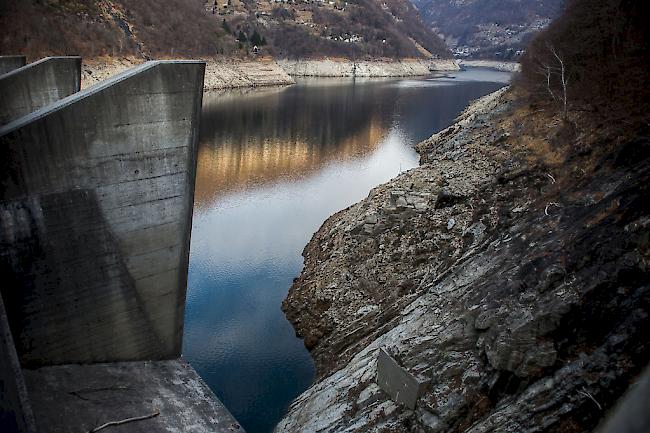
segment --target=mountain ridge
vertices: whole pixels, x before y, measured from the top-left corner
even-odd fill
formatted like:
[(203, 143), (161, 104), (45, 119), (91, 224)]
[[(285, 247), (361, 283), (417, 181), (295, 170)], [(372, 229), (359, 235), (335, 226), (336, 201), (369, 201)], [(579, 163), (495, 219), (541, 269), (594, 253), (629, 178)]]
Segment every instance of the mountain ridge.
[(536, 33), (545, 28), (561, 13), (565, 0), (412, 0), (420, 12), (425, 23), (445, 40), (457, 57), (507, 59), (514, 59), (522, 53), (528, 43)]

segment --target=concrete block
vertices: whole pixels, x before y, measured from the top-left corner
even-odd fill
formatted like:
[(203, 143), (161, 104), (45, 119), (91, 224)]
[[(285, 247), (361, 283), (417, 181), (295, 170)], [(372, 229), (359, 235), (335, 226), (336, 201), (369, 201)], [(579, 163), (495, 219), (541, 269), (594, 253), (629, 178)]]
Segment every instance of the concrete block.
[(28, 114), (79, 91), (81, 79), (81, 57), (48, 57), (19, 68), (0, 76), (0, 124), (3, 125)]
[(70, 96), (0, 128), (0, 266), (0, 272), (7, 276), (1, 289), (22, 366), (36, 366), (57, 364), (169, 359), (180, 356), (182, 334), (200, 114), (205, 63), (189, 61), (150, 61)]
[(377, 383), (390, 397), (395, 402), (401, 404), (410, 409), (414, 409), (417, 401), (426, 388), (427, 384), (426, 380), (414, 376), (404, 368), (385, 350), (381, 348), (378, 353), (377, 366)]
[(26, 56), (22, 55), (6, 55), (4, 56), (0, 56), (0, 76), (14, 70), (26, 65)]

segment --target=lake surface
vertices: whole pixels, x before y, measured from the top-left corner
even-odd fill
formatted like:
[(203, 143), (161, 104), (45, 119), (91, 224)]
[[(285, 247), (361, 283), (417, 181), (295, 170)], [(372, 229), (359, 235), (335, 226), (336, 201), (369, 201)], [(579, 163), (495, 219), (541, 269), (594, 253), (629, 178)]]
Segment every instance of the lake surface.
[(328, 216), (366, 197), (372, 188), (419, 164), (413, 145), (449, 125), (470, 101), (502, 87), (510, 75), (494, 71), (474, 69), (453, 74), (454, 78), (385, 80), (377, 79), (303, 79), (291, 87), (210, 93), (204, 95), (187, 294), (183, 355), (249, 433), (272, 431), (292, 400), (310, 385), (315, 372), (311, 358), (282, 312), (281, 303), (293, 280), (302, 271), (302, 249)]

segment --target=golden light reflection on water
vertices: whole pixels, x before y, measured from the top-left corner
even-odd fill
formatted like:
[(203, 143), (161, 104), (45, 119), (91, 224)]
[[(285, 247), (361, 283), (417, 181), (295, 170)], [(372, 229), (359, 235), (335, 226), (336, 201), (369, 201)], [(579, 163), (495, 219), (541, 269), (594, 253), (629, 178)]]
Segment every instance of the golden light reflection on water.
[(281, 180), (294, 180), (316, 172), (334, 161), (346, 161), (373, 153), (390, 128), (386, 114), (393, 110), (395, 88), (357, 85), (352, 93), (348, 87), (324, 85), (310, 88), (304, 94), (301, 87), (264, 90), (241, 97), (240, 92), (207, 94), (204, 98), (204, 102), (195, 194), (195, 206), (198, 211), (210, 205), (220, 197), (248, 186), (272, 183)]
[(270, 183), (278, 179), (298, 178), (318, 170), (331, 161), (345, 161), (363, 156), (374, 151), (388, 130), (377, 118), (372, 118), (361, 130), (357, 131), (351, 136), (343, 139), (337, 145), (324, 148), (315, 145), (300, 137), (285, 139), (277, 137), (267, 138), (260, 142), (246, 143), (224, 142), (217, 146), (204, 145), (200, 147), (195, 196), (195, 205), (201, 207), (207, 205), (221, 195), (254, 184)]

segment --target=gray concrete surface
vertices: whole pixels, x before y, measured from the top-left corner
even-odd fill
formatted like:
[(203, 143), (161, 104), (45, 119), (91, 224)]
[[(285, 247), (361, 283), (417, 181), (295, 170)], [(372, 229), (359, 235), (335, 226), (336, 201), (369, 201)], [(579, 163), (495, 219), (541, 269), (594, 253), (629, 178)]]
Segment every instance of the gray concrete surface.
[(378, 354), (377, 365), (377, 383), (381, 389), (387, 393), (394, 402), (402, 404), (409, 409), (414, 409), (418, 398), (426, 388), (426, 380), (417, 378), (405, 369), (384, 349), (380, 349)]
[(636, 382), (632, 384), (627, 392), (607, 418), (603, 424), (595, 431), (599, 433), (645, 433), (650, 432), (650, 364), (641, 375)]
[(3, 125), (28, 114), (79, 91), (81, 79), (81, 57), (48, 57), (19, 68), (0, 76), (0, 124)]
[(35, 433), (35, 423), (27, 394), (24, 380), (14, 345), (3, 302), (0, 295), (0, 432), (7, 433)]
[(170, 359), (180, 356), (182, 335), (200, 112), (205, 63), (188, 61), (156, 61), (139, 66), (57, 102), (0, 128), (0, 263), (0, 273), (5, 276), (1, 290), (21, 365), (31, 367), (57, 364)]
[(4, 55), (0, 57), (0, 76), (9, 72), (13, 70), (17, 69), (26, 65), (26, 56), (22, 55)]
[(37, 422), (38, 433), (76, 433), (87, 432), (107, 422), (148, 415), (157, 412), (161, 414), (153, 418), (110, 427), (104, 431), (114, 433), (150, 433), (163, 432), (198, 433), (245, 432), (190, 366), (181, 359), (166, 361), (121, 363), (86, 365), (64, 365), (24, 371)]

